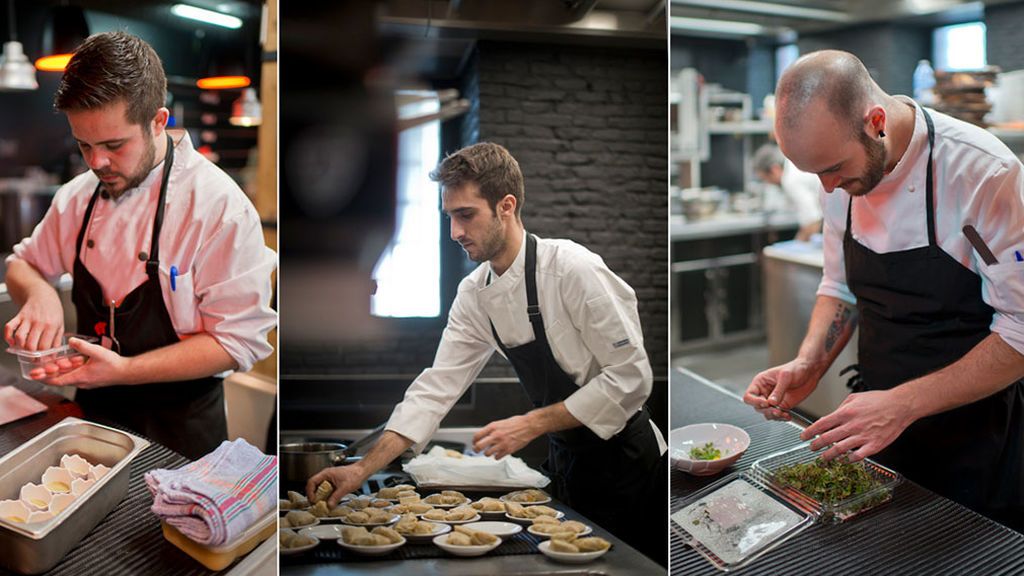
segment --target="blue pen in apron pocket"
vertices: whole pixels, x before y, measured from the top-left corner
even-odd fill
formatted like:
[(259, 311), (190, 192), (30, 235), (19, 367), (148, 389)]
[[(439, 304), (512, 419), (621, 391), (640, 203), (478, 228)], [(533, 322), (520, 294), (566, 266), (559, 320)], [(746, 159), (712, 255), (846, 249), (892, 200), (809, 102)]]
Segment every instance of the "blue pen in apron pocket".
[(171, 290), (176, 292), (176, 278), (178, 274), (178, 270), (176, 266), (172, 265), (169, 271), (169, 275)]

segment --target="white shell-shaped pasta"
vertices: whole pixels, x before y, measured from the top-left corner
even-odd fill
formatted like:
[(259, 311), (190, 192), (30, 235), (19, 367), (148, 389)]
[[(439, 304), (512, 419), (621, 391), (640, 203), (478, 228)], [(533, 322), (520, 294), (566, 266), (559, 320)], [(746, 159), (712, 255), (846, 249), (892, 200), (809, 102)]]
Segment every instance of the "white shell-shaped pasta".
[(76, 454), (64, 454), (60, 461), (61, 467), (67, 469), (75, 478), (86, 478), (89, 474), (90, 468), (90, 464), (87, 460)]
[(57, 515), (70, 505), (76, 498), (76, 496), (72, 494), (56, 494), (51, 501), (49, 510), (52, 514)]
[(100, 479), (107, 474), (110, 470), (110, 468), (101, 464), (95, 464), (97, 465), (90, 466), (89, 479), (94, 481)]
[(53, 518), (54, 514), (48, 511), (35, 511), (30, 513), (26, 523), (42, 522)]
[(50, 492), (55, 494), (60, 493), (69, 493), (71, 490), (71, 485), (74, 478), (70, 471), (63, 468), (50, 466), (42, 476), (42, 483)]
[(20, 493), (20, 500), (26, 504), (30, 510), (44, 510), (48, 509), (50, 503), (53, 495), (44, 486), (31, 483), (28, 483), (21, 488)]
[(0, 519), (6, 520), (10, 522), (18, 523), (22, 523), (26, 522), (31, 512), (28, 506), (23, 502), (19, 500), (4, 500), (0, 502)]
[(71, 494), (77, 496), (81, 495), (87, 491), (95, 484), (95, 480), (89, 479), (76, 479), (72, 481), (71, 490)]

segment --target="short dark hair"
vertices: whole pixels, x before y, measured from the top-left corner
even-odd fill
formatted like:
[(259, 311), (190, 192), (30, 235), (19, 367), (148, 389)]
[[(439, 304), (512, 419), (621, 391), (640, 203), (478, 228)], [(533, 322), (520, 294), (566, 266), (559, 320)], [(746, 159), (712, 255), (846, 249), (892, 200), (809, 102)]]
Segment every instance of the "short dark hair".
[(501, 199), (510, 194), (516, 198), (516, 217), (520, 217), (521, 208), (524, 201), (524, 180), (518, 163), (508, 150), (495, 143), (484, 142), (465, 147), (447, 156), (434, 171), (430, 173), (430, 178), (447, 189), (460, 187), (468, 183), (474, 183), (478, 185), (482, 197), (487, 200), (493, 211)]
[(139, 124), (148, 130), (148, 123), (165, 103), (167, 86), (166, 78), (161, 61), (151, 46), (140, 38), (124, 32), (109, 32), (90, 36), (75, 51), (62, 77), (55, 96), (54, 107), (61, 112), (99, 109), (119, 101), (125, 101), (127, 120), (133, 124)]

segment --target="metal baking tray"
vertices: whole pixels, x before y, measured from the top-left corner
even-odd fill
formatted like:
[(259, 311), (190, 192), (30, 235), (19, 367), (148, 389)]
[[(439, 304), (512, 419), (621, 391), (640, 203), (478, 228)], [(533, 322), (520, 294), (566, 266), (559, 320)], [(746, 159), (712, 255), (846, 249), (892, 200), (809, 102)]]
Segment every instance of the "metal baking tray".
[(148, 441), (128, 433), (69, 416), (0, 459), (0, 499), (17, 499), (20, 487), (29, 482), (38, 482), (47, 467), (58, 465), (62, 454), (77, 454), (94, 464), (103, 464), (111, 469), (88, 490), (54, 517), (46, 521), (23, 524), (0, 519), (0, 566), (24, 574), (38, 574), (50, 569), (106, 516), (127, 494), (131, 461), (149, 445)]

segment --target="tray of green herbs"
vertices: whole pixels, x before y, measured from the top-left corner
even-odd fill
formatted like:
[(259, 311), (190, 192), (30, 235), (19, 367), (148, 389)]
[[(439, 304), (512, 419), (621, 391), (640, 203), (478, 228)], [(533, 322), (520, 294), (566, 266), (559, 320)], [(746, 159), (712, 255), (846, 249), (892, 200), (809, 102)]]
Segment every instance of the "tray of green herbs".
[(808, 443), (798, 447), (766, 457), (754, 463), (753, 470), (761, 474), (780, 491), (805, 506), (819, 511), (823, 520), (835, 522), (844, 521), (891, 499), (895, 487), (903, 481), (901, 475), (870, 460), (851, 462), (842, 456), (827, 462), (820, 459), (820, 454), (810, 450)]

